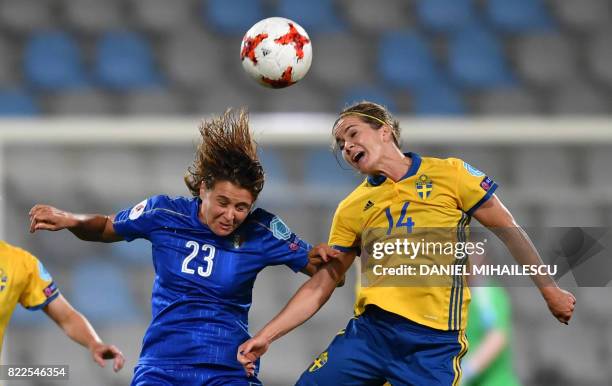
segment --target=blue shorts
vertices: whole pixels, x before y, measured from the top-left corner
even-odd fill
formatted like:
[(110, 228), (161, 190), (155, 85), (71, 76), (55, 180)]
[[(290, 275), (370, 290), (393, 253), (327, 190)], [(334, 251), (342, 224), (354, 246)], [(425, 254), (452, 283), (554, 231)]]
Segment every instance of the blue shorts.
[(161, 365), (157, 366), (143, 365), (136, 365), (134, 372), (134, 376), (131, 383), (132, 386), (142, 386), (146, 385), (161, 386), (187, 385), (210, 386), (260, 386), (263, 384), (255, 377), (248, 377), (243, 369), (240, 369), (218, 365), (203, 364), (201, 365)]
[(340, 331), (327, 349), (306, 369), (297, 382), (295, 386), (381, 386), (387, 381), (393, 386), (425, 385), (432, 386), (454, 386), (459, 384), (461, 375), (460, 360), (467, 351), (467, 342), (463, 331), (445, 331), (429, 328), (374, 306), (368, 306), (364, 314), (350, 320), (345, 330)]

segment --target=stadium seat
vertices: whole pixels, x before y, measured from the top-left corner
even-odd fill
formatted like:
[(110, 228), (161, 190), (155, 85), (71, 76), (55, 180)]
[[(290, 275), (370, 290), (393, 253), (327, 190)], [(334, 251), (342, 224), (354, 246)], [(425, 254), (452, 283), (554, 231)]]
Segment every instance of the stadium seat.
[[(224, 72), (224, 51), (213, 35), (190, 27), (183, 29), (179, 29), (164, 39), (161, 58), (168, 77), (175, 85), (187, 90), (196, 90), (202, 88), (208, 88), (211, 84), (215, 84)], [(234, 52), (233, 60), (238, 64), (238, 53)]]
[(568, 27), (576, 32), (586, 32), (595, 30), (605, 26), (609, 26), (612, 21), (612, 4), (607, 0), (583, 0), (579, 1), (571, 0), (553, 0), (551, 3), (558, 19), (563, 25)]
[(202, 0), (203, 9), (204, 25), (211, 27), (213, 31), (224, 34), (241, 36), (254, 24), (265, 17), (262, 2), (261, 0)]
[(98, 40), (96, 48), (96, 74), (101, 85), (110, 89), (123, 90), (152, 87), (159, 85), (160, 79), (156, 69), (152, 52), (148, 42), (141, 36), (134, 32), (107, 32)]
[(486, 4), (486, 13), (491, 24), (500, 31), (511, 33), (526, 33), (551, 29), (554, 27), (553, 21), (543, 0), (488, 0)]
[[(72, 275), (71, 292), (70, 297), (72, 305), (89, 318), (93, 322), (128, 322), (138, 320), (141, 316), (137, 305), (133, 298), (126, 273), (116, 262), (106, 262), (91, 260), (84, 260), (75, 265)], [(100, 259), (110, 259), (106, 256)]]
[[(270, 97), (271, 93), (279, 90), (268, 90), (256, 84), (254, 80), (250, 79), (246, 73), (242, 72), (235, 75), (242, 81), (242, 84), (235, 84), (232, 80), (230, 74), (223, 73), (218, 75), (214, 82), (203, 88), (193, 95), (193, 108), (197, 114), (208, 114), (213, 113), (217, 114), (230, 106), (234, 107), (247, 106), (250, 111), (258, 111), (262, 110), (266, 102), (266, 98)], [(209, 91), (214, 89), (214, 92)]]
[(123, 112), (128, 115), (143, 115), (150, 116), (177, 115), (185, 113), (186, 109), (186, 102), (179, 93), (163, 89), (153, 89), (155, 90), (135, 91), (127, 93), (121, 97), (122, 101), (121, 106), (123, 106)]
[(133, 14), (137, 24), (145, 30), (160, 34), (167, 34), (173, 31), (195, 22), (192, 16), (194, 9), (192, 1), (177, 1), (173, 2), (165, 0), (131, 0), (130, 3)]
[(422, 25), (430, 31), (440, 33), (447, 33), (456, 32), (474, 21), (476, 17), (473, 0), (419, 0), (416, 4), (416, 12)]
[(0, 2), (0, 23), (3, 29), (16, 33), (25, 34), (38, 30), (50, 28), (54, 25), (52, 7), (53, 9), (53, 0), (8, 0)]
[(117, 114), (119, 110), (117, 98), (104, 92), (99, 89), (87, 88), (83, 88), (45, 95), (43, 98), (46, 112), (53, 115), (65, 115), (82, 116), (97, 115), (99, 116)]
[(10, 90), (0, 90), (0, 116), (30, 116), (39, 114), (39, 107), (34, 97), (22, 90), (8, 89)]
[[(152, 149), (150, 160), (148, 166), (149, 171), (147, 179), (149, 191), (153, 194), (184, 195), (191, 195), (184, 182), (184, 176), (192, 162), (194, 149), (191, 143), (185, 143), (181, 145), (162, 144), (156, 149)], [(193, 125), (194, 135), (197, 135), (198, 122), (194, 120)], [(133, 205), (137, 202), (127, 202), (126, 206)]]
[(440, 83), (441, 84), (432, 84), (418, 89), (412, 92), (413, 110), (417, 116), (455, 115), (462, 115), (467, 113), (467, 108), (462, 97), (461, 93), (454, 88), (448, 85)]
[(589, 40), (587, 48), (587, 56), (588, 66), (590, 70), (597, 79), (612, 89), (612, 44), (609, 43), (612, 41), (612, 28), (608, 28), (603, 30)]
[[(308, 83), (308, 78), (301, 84), (280, 90), (271, 90), (258, 86), (254, 91), (253, 97), (258, 97), (263, 99), (262, 107), (265, 111), (276, 112), (316, 112), (327, 111), (334, 106), (335, 99), (330, 95), (322, 94), (320, 88), (316, 88)], [(246, 81), (253, 82), (251, 79)]]
[(376, 33), (385, 32), (389, 30), (399, 30), (410, 26), (410, 4), (403, 0), (386, 0), (383, 2), (376, 2), (369, 0), (344, 0), (339, 3), (345, 17), (351, 25), (352, 29), (356, 31)]
[(124, 28), (128, 26), (126, 18), (127, 13), (123, 6), (125, 2), (117, 0), (107, 0), (103, 1), (89, 0), (62, 0), (61, 8), (68, 24), (81, 33), (96, 34), (102, 33), (106, 31)]
[(13, 87), (18, 79), (18, 75), (16, 67), (16, 61), (18, 54), (17, 48), (7, 39), (3, 37), (0, 37), (0, 88)]
[(280, 206), (290, 205), (294, 200), (298, 199), (300, 193), (292, 182), (290, 178), (296, 174), (291, 175), (292, 169), (296, 169), (297, 160), (296, 156), (292, 155), (288, 158), (282, 153), (271, 147), (262, 147), (260, 146), (258, 150), (259, 155), (265, 174), (265, 179), (264, 188), (260, 195), (259, 200), (265, 209), (271, 205)]
[(372, 49), (368, 43), (354, 36), (347, 34), (340, 33), (338, 34), (332, 34), (323, 39), (318, 40), (316, 45), (309, 76), (311, 76), (324, 85), (328, 87), (337, 89), (347, 87), (362, 82), (366, 82), (373, 79), (373, 75), (370, 69), (370, 57)]
[(34, 88), (47, 91), (55, 91), (83, 87), (86, 83), (86, 76), (78, 44), (72, 36), (66, 33), (57, 31), (58, 32), (42, 33), (33, 35), (26, 44), (24, 55), (24, 72), (27, 82)]
[(377, 103), (387, 107), (392, 113), (398, 112), (397, 104), (392, 94), (389, 93), (386, 89), (373, 85), (363, 85), (361, 86), (357, 86), (346, 89), (343, 95), (339, 109), (341, 109), (348, 105), (365, 100)]
[(448, 50), (448, 60), (449, 72), (453, 80), (460, 86), (467, 89), (479, 90), (510, 87), (514, 82), (513, 77), (507, 65), (502, 47), (495, 35), (484, 28), (476, 26), (471, 26), (452, 36)]
[(391, 32), (382, 36), (380, 42), (378, 56), (378, 70), (381, 78), (391, 86), (398, 87), (407, 87), (413, 89), (419, 88), (438, 81), (439, 75), (436, 62), (428, 45), (428, 41), (418, 34), (411, 31), (404, 31), (402, 32)]
[(543, 112), (543, 108), (538, 98), (524, 87), (520, 88), (515, 88), (496, 90), (485, 90), (476, 96), (474, 106), (476, 113), (487, 115), (502, 115), (506, 116), (521, 115), (535, 115)]
[(585, 159), (585, 169), (587, 176), (587, 180), (591, 190), (603, 196), (608, 195), (608, 201), (612, 202), (612, 166), (612, 153), (607, 146), (593, 146), (595, 145), (589, 147), (588, 155)]
[(568, 40), (557, 34), (549, 34), (548, 33), (522, 37), (516, 44), (516, 52), (515, 56), (517, 71), (521, 76), (524, 81), (538, 87), (553, 87), (567, 82), (577, 77), (578, 73), (578, 59)]
[(339, 18), (337, 14), (332, 0), (311, 0), (307, 1), (297, 0), (279, 0), (277, 12), (280, 16), (288, 18), (295, 21), (305, 29), (309, 34), (318, 33), (328, 33), (340, 31), (344, 29), (344, 24)]
[(603, 115), (612, 113), (612, 101), (604, 90), (597, 86), (581, 80), (575, 80), (562, 85), (555, 90), (551, 95), (549, 99), (551, 113), (558, 115)]
[(575, 190), (581, 188), (577, 186), (568, 185), (568, 181), (572, 181), (573, 163), (569, 152), (564, 148), (556, 146), (523, 146), (514, 153), (514, 168), (518, 171), (516, 174), (517, 189), (522, 195), (526, 203), (544, 197), (549, 197), (551, 192), (555, 192), (558, 196), (562, 194), (562, 190)]

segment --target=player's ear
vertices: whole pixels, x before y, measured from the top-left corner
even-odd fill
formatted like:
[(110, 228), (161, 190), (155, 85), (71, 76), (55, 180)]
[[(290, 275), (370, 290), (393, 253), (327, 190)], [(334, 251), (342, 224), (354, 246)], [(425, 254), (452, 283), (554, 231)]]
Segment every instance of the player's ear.
[(206, 192), (207, 191), (206, 186), (204, 181), (203, 180), (200, 184), (199, 193), (199, 195), (201, 198), (204, 197), (204, 196)]
[(385, 124), (386, 125), (381, 126), (379, 130), (380, 130), (381, 137), (385, 143), (386, 142), (393, 141), (393, 137), (392, 132), (389, 126)]

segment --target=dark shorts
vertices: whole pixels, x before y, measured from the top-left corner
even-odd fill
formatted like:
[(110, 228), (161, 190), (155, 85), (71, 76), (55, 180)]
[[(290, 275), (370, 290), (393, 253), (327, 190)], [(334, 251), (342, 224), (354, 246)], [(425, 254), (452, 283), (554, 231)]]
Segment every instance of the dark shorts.
[(134, 372), (134, 376), (131, 383), (132, 386), (168, 386), (172, 385), (215, 386), (260, 386), (263, 384), (255, 377), (247, 377), (244, 370), (225, 366), (204, 364), (202, 365), (162, 365), (158, 366), (142, 365), (136, 365)]
[(461, 375), (460, 360), (467, 350), (467, 342), (463, 331), (441, 331), (418, 324), (374, 306), (369, 306), (363, 315), (350, 320), (345, 330), (340, 331), (326, 350), (306, 369), (295, 386), (379, 386), (387, 382), (394, 386), (453, 386), (459, 384)]

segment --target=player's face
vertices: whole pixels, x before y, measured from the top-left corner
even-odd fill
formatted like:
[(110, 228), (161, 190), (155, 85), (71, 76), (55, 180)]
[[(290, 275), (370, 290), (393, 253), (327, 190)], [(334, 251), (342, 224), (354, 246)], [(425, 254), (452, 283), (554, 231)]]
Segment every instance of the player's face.
[(234, 184), (228, 181), (218, 181), (211, 190), (207, 190), (203, 183), (200, 189), (200, 196), (202, 200), (199, 216), (200, 220), (204, 223), (218, 236), (226, 236), (232, 233), (235, 229), (239, 227), (246, 218), (254, 202), (254, 198), (249, 191)]
[(376, 165), (381, 158), (385, 150), (385, 132), (384, 127), (379, 129), (372, 128), (368, 123), (364, 122), (358, 117), (350, 116), (340, 119), (334, 133), (337, 145), (342, 152), (343, 157), (347, 163), (359, 171), (364, 174), (376, 174), (377, 170)]

